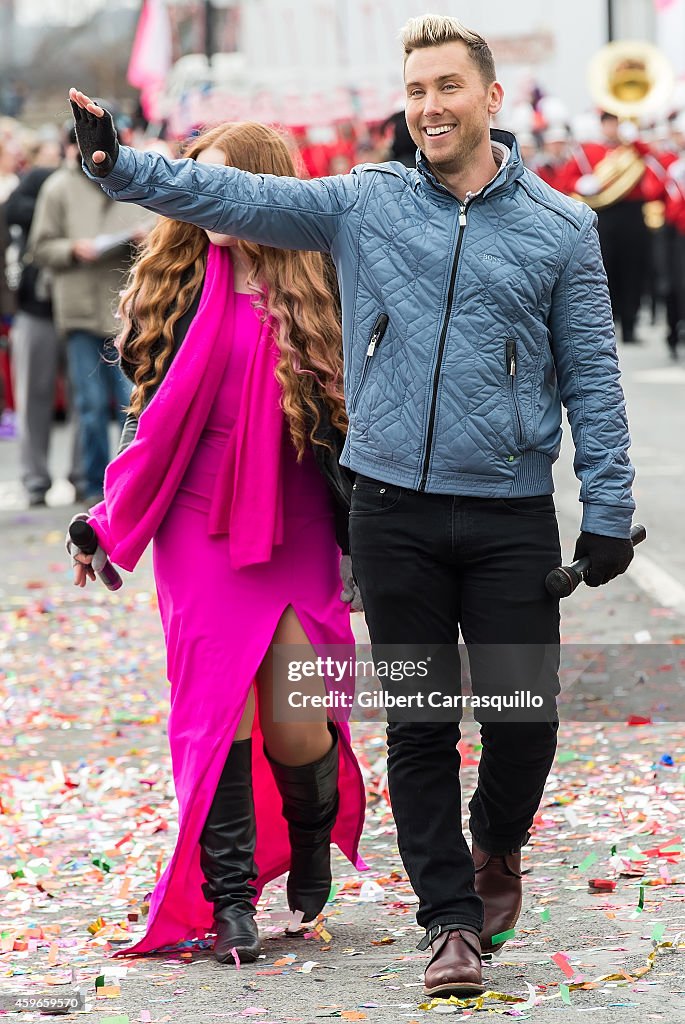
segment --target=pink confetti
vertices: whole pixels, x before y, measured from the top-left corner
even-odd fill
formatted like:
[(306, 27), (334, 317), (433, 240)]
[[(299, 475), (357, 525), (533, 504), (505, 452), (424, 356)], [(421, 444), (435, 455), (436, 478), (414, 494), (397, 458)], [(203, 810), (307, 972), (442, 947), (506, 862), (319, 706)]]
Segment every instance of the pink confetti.
[(550, 956), (551, 960), (560, 968), (567, 977), (571, 978), (575, 976), (575, 972), (568, 959), (563, 953), (558, 952)]

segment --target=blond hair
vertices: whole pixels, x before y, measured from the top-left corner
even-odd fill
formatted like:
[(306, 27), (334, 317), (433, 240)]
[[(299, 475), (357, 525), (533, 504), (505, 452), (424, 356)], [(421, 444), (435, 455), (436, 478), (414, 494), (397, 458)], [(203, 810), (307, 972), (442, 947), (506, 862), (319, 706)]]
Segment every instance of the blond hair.
[[(333, 273), (321, 253), (280, 249), (240, 240), (236, 245), (253, 261), (247, 282), (261, 316), (273, 316), (279, 356), (275, 374), (282, 389), (281, 405), (289, 423), (291, 437), (300, 459), (308, 443), (331, 447), (316, 436), (321, 420), (317, 398), (326, 405), (331, 424), (343, 434), (348, 429), (343, 395), (342, 334)], [(204, 279), (209, 242), (205, 231), (193, 225), (163, 217), (151, 231), (133, 266), (119, 308), (123, 326), (117, 342), (121, 357), (135, 367), (131, 411), (139, 415), (154, 387), (161, 381), (174, 347), (173, 326), (191, 304)], [(252, 122), (223, 124), (194, 139), (184, 156), (195, 160), (206, 148), (217, 147), (223, 151), (226, 164), (254, 173), (295, 177), (295, 167), (284, 137), (270, 127)]]
[(421, 16), (410, 18), (401, 30), (400, 38), (404, 51), (404, 64), (413, 50), (432, 47), (454, 42), (465, 43), (471, 57), (478, 69), (485, 84), (489, 86), (496, 80), (496, 71), (493, 55), (486, 41), (478, 34), (467, 28), (456, 18), (440, 15), (426, 14)]

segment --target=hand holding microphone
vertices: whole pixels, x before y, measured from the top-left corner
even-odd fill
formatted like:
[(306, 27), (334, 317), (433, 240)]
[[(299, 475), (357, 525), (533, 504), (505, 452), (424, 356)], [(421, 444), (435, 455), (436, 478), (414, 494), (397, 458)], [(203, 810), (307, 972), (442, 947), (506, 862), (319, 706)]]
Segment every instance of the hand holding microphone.
[(646, 539), (646, 528), (640, 524), (635, 524), (632, 528), (629, 540), (581, 532), (576, 545), (573, 564), (552, 570), (547, 576), (545, 582), (547, 591), (553, 596), (559, 598), (570, 596), (582, 581), (592, 587), (600, 586), (626, 571), (633, 557), (633, 548)]
[[(114, 592), (122, 587), (122, 580), (119, 574), (109, 560), (103, 549), (99, 546), (96, 533), (87, 521), (88, 516), (84, 513), (80, 513), (72, 519), (68, 529), (65, 546), (68, 554), (72, 557), (72, 564), (76, 567), (83, 567), (81, 572), (74, 581), (77, 586), (84, 587), (88, 578), (94, 580), (96, 572), (106, 587)], [(90, 557), (90, 562), (81, 561), (78, 557), (79, 553)]]

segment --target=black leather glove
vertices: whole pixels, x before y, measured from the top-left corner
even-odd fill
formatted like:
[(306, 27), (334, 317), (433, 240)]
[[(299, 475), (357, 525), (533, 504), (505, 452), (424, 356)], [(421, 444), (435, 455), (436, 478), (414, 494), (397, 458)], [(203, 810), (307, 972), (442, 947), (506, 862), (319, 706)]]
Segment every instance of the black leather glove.
[[(113, 168), (117, 158), (119, 150), (116, 131), (111, 114), (106, 109), (103, 116), (99, 117), (70, 100), (74, 121), (77, 140), (82, 157), (89, 171), (96, 176), (103, 177), (110, 173)], [(107, 158), (101, 163), (97, 164), (92, 161), (93, 154), (99, 150), (105, 152)]]
[(592, 566), (586, 572), (584, 578), (586, 584), (591, 587), (597, 587), (606, 583), (625, 572), (634, 556), (632, 540), (599, 535), (593, 533), (581, 532), (576, 544), (574, 555), (574, 561), (584, 557), (589, 557)]

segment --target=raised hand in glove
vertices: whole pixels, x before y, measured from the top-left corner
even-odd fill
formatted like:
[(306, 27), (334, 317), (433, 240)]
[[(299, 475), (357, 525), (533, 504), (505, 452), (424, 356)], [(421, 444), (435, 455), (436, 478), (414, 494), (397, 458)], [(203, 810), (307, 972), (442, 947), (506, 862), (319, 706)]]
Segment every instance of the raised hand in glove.
[(584, 575), (584, 582), (591, 587), (597, 587), (606, 583), (625, 572), (634, 556), (633, 544), (631, 540), (599, 535), (593, 533), (581, 532), (576, 544), (574, 555), (574, 561), (587, 556), (590, 560), (591, 565)]
[(110, 113), (98, 105), (85, 94), (73, 88), (68, 92), (74, 119), (77, 140), (82, 157), (89, 171), (96, 176), (103, 177), (109, 174), (113, 168), (119, 152), (116, 129)]
[(343, 555), (341, 559), (340, 568), (340, 574), (343, 585), (343, 589), (340, 595), (340, 599), (345, 603), (350, 605), (352, 611), (363, 611), (363, 605), (358, 585), (352, 569), (351, 555)]

